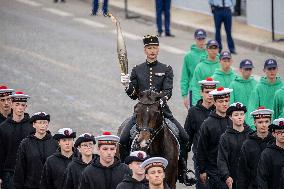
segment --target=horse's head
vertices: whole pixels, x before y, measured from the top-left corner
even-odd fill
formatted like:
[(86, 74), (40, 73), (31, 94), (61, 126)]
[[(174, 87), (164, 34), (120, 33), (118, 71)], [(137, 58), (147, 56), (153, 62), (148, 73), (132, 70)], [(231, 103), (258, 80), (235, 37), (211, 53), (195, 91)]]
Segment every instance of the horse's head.
[(139, 148), (143, 150), (143, 149), (146, 150), (149, 146), (154, 136), (156, 135), (159, 128), (162, 124), (163, 118), (161, 108), (159, 101), (159, 100), (163, 95), (162, 93), (158, 93), (152, 90), (148, 90), (141, 93), (140, 92), (139, 101), (136, 105), (135, 104), (134, 111), (136, 115), (136, 120), (137, 130), (139, 134), (137, 141), (140, 146)]

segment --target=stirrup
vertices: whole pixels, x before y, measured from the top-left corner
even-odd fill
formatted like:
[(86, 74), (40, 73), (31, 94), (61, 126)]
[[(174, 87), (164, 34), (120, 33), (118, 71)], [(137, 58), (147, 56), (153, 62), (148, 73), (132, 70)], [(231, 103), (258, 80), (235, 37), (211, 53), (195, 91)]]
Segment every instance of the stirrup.
[(189, 173), (193, 173), (191, 174), (195, 175), (194, 171), (191, 170), (186, 168), (185, 171), (182, 176), (183, 182), (181, 182), (187, 186), (191, 186), (197, 183), (197, 181), (194, 177), (190, 178), (189, 178), (187, 174)]

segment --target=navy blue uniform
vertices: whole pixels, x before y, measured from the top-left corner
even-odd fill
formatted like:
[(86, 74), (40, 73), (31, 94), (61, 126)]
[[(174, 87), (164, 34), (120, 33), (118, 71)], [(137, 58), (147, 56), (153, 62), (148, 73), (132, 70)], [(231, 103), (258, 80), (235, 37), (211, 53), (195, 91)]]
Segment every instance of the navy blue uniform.
[(162, 14), (164, 14), (164, 19), (165, 33), (166, 35), (170, 35), (170, 16), (171, 0), (156, 0), (156, 21), (158, 32), (159, 34), (163, 33), (162, 20)]
[(219, 43), (220, 51), (222, 50), (221, 30), (222, 23), (224, 23), (224, 27), (226, 32), (227, 37), (227, 41), (229, 49), (231, 53), (235, 53), (235, 45), (232, 36), (232, 13), (231, 9), (234, 5), (236, 3), (232, 0), (209, 0), (210, 5), (212, 9), (213, 17), (214, 15), (215, 29), (215, 38), (218, 43)]

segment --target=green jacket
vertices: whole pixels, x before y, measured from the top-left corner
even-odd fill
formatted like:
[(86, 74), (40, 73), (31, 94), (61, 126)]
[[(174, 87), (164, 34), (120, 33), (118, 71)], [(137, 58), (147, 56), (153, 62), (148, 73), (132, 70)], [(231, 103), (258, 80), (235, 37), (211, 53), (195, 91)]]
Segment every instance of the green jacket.
[(207, 55), (204, 57), (202, 57), (200, 62), (196, 67), (193, 75), (192, 82), (192, 104), (196, 104), (199, 99), (201, 99), (200, 92), (200, 86), (198, 82), (212, 76), (215, 70), (216, 69), (220, 68), (219, 60), (219, 56), (217, 56), (215, 62), (208, 60)]
[[(251, 93), (255, 86), (256, 86), (257, 82), (252, 76), (248, 79), (246, 80), (241, 77), (242, 76), (237, 75), (230, 85), (229, 88), (233, 89), (233, 91), (231, 94), (230, 100), (230, 104), (237, 102), (241, 102), (243, 104), (248, 107), (249, 103), (249, 98), (250, 100)], [(247, 112), (246, 115), (246, 122), (250, 121), (249, 120), (249, 112)]]
[(220, 69), (216, 69), (212, 77), (215, 80), (221, 82), (217, 85), (220, 86), (227, 88), (229, 87), (231, 82), (233, 81), (236, 76), (236, 74), (231, 68), (228, 73), (226, 73), (219, 68)]
[(283, 85), (281, 89), (280, 87), (280, 89), (276, 91), (273, 104), (274, 115), (274, 119), (280, 118), (284, 118), (283, 115), (284, 117), (284, 87)]
[[(248, 112), (251, 112), (258, 108), (258, 107), (263, 106), (266, 108), (271, 109), (273, 109), (273, 101), (275, 94), (275, 92), (283, 86), (283, 84), (280, 77), (276, 77), (276, 81), (273, 83), (269, 83), (266, 77), (261, 77), (260, 81), (256, 86), (252, 92), (251, 96), (250, 96)], [(252, 126), (253, 124), (253, 120), (250, 116), (250, 120), (248, 124)]]
[(193, 44), (190, 51), (188, 51), (184, 57), (184, 59), (181, 76), (180, 83), (181, 90), (181, 94), (183, 97), (188, 95), (188, 91), (190, 87), (191, 89), (191, 83), (194, 71), (197, 65), (200, 61), (202, 56), (204, 56), (206, 55), (206, 51), (207, 50), (198, 48), (195, 44)]

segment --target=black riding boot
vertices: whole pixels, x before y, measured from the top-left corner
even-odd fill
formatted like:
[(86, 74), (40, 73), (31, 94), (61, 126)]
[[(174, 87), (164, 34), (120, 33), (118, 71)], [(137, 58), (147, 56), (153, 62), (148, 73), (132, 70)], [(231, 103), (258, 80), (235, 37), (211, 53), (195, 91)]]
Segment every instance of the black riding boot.
[(130, 117), (132, 118), (126, 120), (123, 124), (124, 127), (121, 133), (120, 138), (120, 142), (119, 140), (120, 145), (119, 149), (120, 159), (123, 163), (125, 159), (128, 155), (129, 155), (131, 146), (130, 141), (131, 141), (130, 137), (130, 131), (135, 124), (135, 116)]
[(179, 183), (182, 183), (186, 185), (187, 186), (191, 186), (197, 183), (196, 182), (196, 181), (194, 177), (190, 178), (188, 177), (187, 173), (192, 172), (194, 176), (194, 172), (190, 170), (187, 169), (187, 163), (185, 159), (181, 157), (179, 157), (178, 164), (178, 177)]

